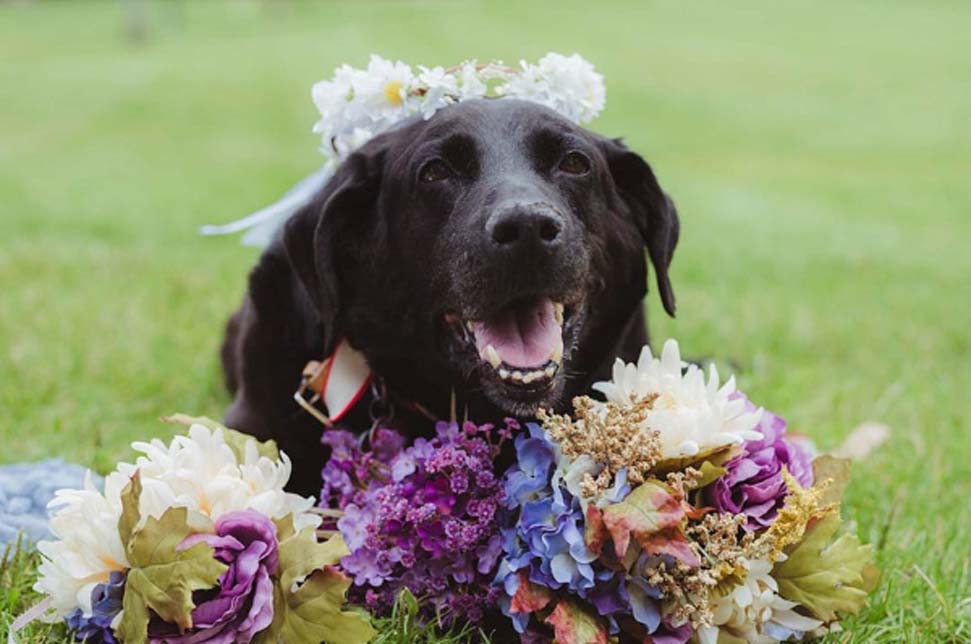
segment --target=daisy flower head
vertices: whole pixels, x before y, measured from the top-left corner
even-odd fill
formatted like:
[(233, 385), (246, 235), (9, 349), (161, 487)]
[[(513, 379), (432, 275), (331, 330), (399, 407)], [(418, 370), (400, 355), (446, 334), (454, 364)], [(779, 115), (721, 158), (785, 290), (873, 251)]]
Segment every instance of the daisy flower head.
[(535, 65), (524, 61), (520, 62), (521, 72), (512, 76), (498, 91), (502, 95), (528, 100), (542, 104), (562, 114), (576, 123), (586, 123), (592, 121), (605, 107), (606, 93), (603, 76), (596, 72), (592, 64), (578, 54), (567, 56), (551, 52), (539, 60)]

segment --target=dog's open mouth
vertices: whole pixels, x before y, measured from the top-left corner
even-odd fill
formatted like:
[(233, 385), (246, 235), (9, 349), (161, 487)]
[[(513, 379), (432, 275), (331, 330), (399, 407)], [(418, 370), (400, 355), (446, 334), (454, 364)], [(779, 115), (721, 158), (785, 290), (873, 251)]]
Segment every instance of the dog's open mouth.
[(513, 301), (475, 320), (464, 319), (454, 313), (447, 314), (446, 319), (460, 338), (478, 357), (486, 374), (490, 374), (510, 389), (525, 393), (540, 393), (552, 387), (563, 361), (565, 330), (571, 310), (546, 295)]

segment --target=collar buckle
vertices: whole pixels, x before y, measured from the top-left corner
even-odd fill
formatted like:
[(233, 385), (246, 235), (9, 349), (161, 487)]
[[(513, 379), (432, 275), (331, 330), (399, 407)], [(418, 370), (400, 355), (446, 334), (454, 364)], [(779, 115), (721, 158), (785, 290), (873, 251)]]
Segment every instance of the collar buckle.
[(327, 428), (333, 427), (333, 422), (330, 417), (325, 414), (315, 406), (322, 401), (324, 388), (329, 374), (331, 364), (331, 360), (323, 361), (311, 360), (303, 368), (300, 384), (293, 397), (296, 402), (306, 411)]

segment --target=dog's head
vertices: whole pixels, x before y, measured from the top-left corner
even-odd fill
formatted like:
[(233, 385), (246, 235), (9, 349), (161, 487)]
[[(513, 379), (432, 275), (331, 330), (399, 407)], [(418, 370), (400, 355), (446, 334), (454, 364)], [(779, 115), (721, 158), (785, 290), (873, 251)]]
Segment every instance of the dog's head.
[(646, 288), (645, 246), (653, 264), (664, 308), (673, 316), (675, 303), (667, 271), (679, 232), (677, 213), (646, 162), (617, 141), (601, 137), (536, 104), (510, 99), (481, 99), (448, 106), (428, 120), (415, 119), (377, 137), (347, 159), (315, 201), (287, 223), (282, 240), (288, 257), (318, 312), (327, 346), (343, 335), (379, 370), (411, 375), (404, 388), (419, 382), (447, 388), (460, 382), (480, 391), (504, 413), (526, 416), (561, 400), (569, 379), (597, 367), (604, 354), (613, 350), (628, 321), (641, 304)]

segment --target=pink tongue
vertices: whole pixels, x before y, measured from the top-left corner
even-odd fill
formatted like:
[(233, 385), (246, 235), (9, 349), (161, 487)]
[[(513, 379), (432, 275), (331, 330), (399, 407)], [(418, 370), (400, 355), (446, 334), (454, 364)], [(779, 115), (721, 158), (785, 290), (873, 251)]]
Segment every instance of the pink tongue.
[(499, 354), (503, 362), (512, 367), (537, 368), (546, 364), (555, 350), (562, 347), (562, 327), (555, 321), (553, 302), (547, 298), (542, 298), (512, 306), (501, 311), (488, 320), (474, 322), (473, 329), (477, 348), (483, 360), (489, 362), (489, 356), (486, 351), (486, 347), (491, 344)]

